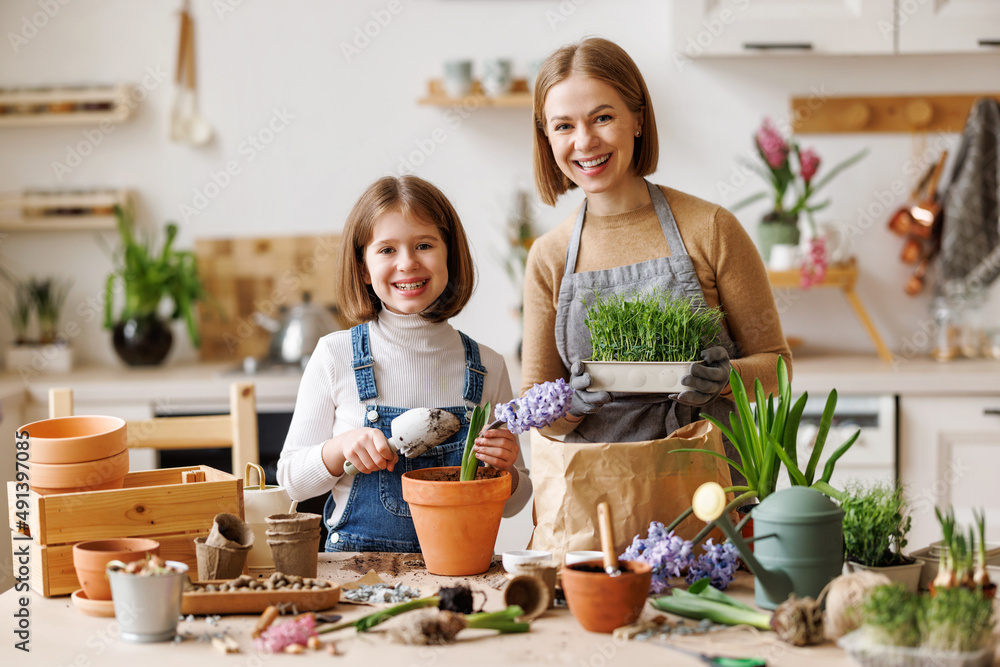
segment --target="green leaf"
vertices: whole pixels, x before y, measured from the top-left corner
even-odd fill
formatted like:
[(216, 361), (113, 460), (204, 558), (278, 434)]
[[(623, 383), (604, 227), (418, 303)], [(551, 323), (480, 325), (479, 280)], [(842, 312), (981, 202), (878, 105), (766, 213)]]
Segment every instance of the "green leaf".
[(805, 477), (796, 464), (792, 461), (790, 457), (783, 447), (779, 445), (775, 439), (769, 436), (770, 441), (773, 446), (774, 451), (777, 456), (785, 466), (789, 473), (789, 477), (794, 485), (808, 486)]
[(788, 419), (783, 432), (783, 448), (793, 461), (797, 464), (797, 434), (802, 415), (808, 398), (808, 392), (801, 395), (789, 412)]
[(844, 170), (855, 164), (865, 157), (868, 153), (869, 149), (865, 148), (836, 165), (821, 178), (812, 185), (813, 194), (822, 188), (826, 185), (835, 177)]
[(806, 475), (806, 480), (811, 484), (814, 478), (815, 471), (822, 453), (832, 422), (837, 401), (837, 392), (834, 388), (829, 395), (821, 419), (812, 453), (807, 466)]
[(721, 453), (709, 450), (696, 448), (681, 448), (672, 450), (668, 453), (698, 453), (707, 454), (716, 457), (725, 461), (733, 468), (745, 477), (747, 477), (746, 473), (743, 468), (730, 458)]
[(836, 450), (826, 462), (821, 480), (828, 484), (833, 474), (836, 461), (845, 453), (849, 450), (852, 445), (856, 442), (860, 435), (861, 430), (859, 428), (851, 437)]

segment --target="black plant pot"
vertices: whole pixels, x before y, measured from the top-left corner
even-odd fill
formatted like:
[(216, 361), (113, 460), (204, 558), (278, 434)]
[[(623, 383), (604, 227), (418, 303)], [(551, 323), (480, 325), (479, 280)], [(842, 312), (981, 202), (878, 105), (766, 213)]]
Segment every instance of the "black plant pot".
[(155, 316), (138, 317), (119, 322), (113, 327), (113, 343), (116, 353), (128, 366), (144, 366), (157, 365), (163, 362), (169, 352), (172, 345), (173, 336), (167, 324)]

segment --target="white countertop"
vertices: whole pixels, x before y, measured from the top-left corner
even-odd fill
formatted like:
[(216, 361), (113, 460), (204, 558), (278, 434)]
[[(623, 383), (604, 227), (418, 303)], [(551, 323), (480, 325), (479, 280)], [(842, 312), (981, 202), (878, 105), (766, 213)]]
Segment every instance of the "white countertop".
[[(43, 404), (47, 402), (47, 391), (53, 387), (71, 387), (77, 400), (93, 403), (117, 403), (140, 400), (158, 401), (168, 397), (175, 402), (214, 408), (226, 406), (227, 388), (233, 382), (242, 381), (255, 383), (258, 406), (264, 409), (292, 409), (302, 374), (296, 370), (250, 374), (237, 372), (237, 362), (174, 364), (156, 367), (85, 366), (64, 374), (39, 375), (23, 380), (15, 374), (0, 374), (0, 400), (23, 397)], [(897, 357), (892, 364), (883, 363), (875, 354), (851, 354), (817, 351), (803, 351), (793, 356), (792, 385), (795, 392), (825, 393), (835, 387), (841, 395), (893, 394), (898, 395), (1000, 395), (1000, 361), (984, 360), (959, 360), (943, 363), (924, 357)], [(519, 369), (511, 367), (512, 378)]]

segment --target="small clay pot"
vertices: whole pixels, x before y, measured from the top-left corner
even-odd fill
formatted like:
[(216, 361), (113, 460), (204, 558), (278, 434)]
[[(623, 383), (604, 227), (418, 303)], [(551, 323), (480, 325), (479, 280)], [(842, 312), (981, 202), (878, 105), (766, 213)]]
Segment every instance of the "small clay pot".
[[(126, 422), (118, 417), (102, 416), (70, 416), (36, 421), (23, 426), (18, 430), (28, 433), (31, 464), (56, 464), (77, 463), (104, 459), (125, 451), (127, 446)], [(38, 483), (32, 474), (32, 482), (38, 486), (46, 486)]]
[(590, 632), (611, 633), (616, 628), (631, 624), (641, 616), (648, 595), (651, 578), (651, 565), (638, 561), (619, 561), (621, 575), (611, 576), (604, 571), (603, 561), (591, 560), (565, 567), (561, 573), (562, 587), (571, 612), (580, 624)]
[(73, 546), (73, 564), (78, 579), (88, 599), (93, 600), (111, 600), (112, 596), (109, 582), (106, 573), (107, 562), (118, 560), (126, 563), (138, 560), (143, 560), (149, 555), (159, 555), (160, 545), (156, 540), (139, 538), (122, 538), (79, 542)]
[(204, 581), (220, 579), (232, 579), (237, 577), (243, 572), (251, 545), (233, 548), (207, 544), (205, 537), (199, 537), (194, 540), (195, 545), (199, 580)]
[(106, 458), (76, 463), (55, 463), (49, 464), (31, 463), (31, 488), (39, 494), (54, 493), (66, 493), (119, 488), (123, 488), (124, 478), (129, 469), (129, 456), (127, 450)]
[(516, 620), (520, 621), (530, 621), (541, 615), (551, 606), (552, 598), (547, 585), (541, 578), (527, 575), (517, 575), (512, 578), (504, 590), (504, 600), (506, 605), (518, 605), (525, 613)]

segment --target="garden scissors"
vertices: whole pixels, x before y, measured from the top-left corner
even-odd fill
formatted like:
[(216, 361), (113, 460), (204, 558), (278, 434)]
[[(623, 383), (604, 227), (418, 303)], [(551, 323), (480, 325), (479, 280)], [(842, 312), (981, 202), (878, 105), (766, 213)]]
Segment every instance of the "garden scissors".
[(704, 663), (718, 667), (766, 667), (765, 659), (752, 657), (750, 658), (732, 658), (720, 656), (712, 656), (681, 648), (663, 643), (655, 642), (662, 647), (698, 658)]

